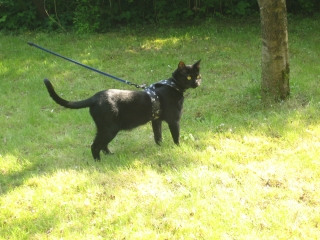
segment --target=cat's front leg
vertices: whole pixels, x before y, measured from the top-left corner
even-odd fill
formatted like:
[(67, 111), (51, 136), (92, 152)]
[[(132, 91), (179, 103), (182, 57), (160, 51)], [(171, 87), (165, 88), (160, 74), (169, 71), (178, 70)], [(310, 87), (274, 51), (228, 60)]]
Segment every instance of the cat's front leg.
[(180, 131), (180, 124), (178, 120), (177, 122), (169, 123), (169, 127), (173, 140), (175, 144), (179, 145)]
[(160, 145), (160, 144), (162, 140), (162, 121), (160, 120), (156, 120), (152, 121), (152, 126), (154, 135), (154, 139), (156, 143), (156, 144)]

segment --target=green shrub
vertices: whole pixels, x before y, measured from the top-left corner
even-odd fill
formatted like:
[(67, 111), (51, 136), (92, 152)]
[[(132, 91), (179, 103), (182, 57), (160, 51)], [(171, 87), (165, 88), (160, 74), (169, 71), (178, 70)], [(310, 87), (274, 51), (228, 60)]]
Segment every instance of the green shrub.
[[(249, 16), (253, 14), (258, 14), (259, 10), (257, 0), (197, 0), (193, 1), (189, 0), (177, 0), (173, 1), (161, 0), (111, 0), (107, 1), (101, 0), (71, 0), (61, 1), (53, 0), (42, 2), (42, 0), (25, 1), (21, 0), (0, 0), (0, 29), (10, 30), (41, 29), (49, 31), (53, 31), (60, 27), (67, 29), (73, 29), (78, 33), (103, 32), (120, 24), (170, 23), (189, 20), (226, 16), (237, 17)], [(288, 12), (295, 14), (311, 14), (320, 11), (320, 2), (316, 0), (300, 0), (296, 1), (287, 1)]]

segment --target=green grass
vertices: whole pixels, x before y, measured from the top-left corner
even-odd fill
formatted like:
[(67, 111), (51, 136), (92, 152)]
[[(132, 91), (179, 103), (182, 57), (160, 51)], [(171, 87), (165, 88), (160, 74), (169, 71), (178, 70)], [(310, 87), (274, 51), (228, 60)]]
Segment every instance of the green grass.
[[(289, 38), (291, 73), (291, 95), (290, 100), (265, 107), (260, 102), (261, 46), (259, 21), (210, 21), (197, 25), (138, 29), (134, 30), (124, 28), (107, 34), (82, 36), (57, 34), (27, 33), (20, 35), (0, 35), (0, 184), (0, 238), (7, 239), (320, 239), (320, 122), (319, 57), (320, 53), (319, 18), (289, 19)], [(48, 94), (42, 81), (46, 77), (51, 80), (58, 93), (71, 100), (85, 99), (100, 90), (111, 88), (134, 89), (28, 46), (28, 40), (61, 54), (135, 83), (152, 83), (170, 76), (180, 60), (190, 64), (201, 58), (202, 86), (187, 92), (181, 126), (181, 147), (174, 146), (167, 126), (164, 126), (164, 141), (161, 147), (155, 145), (150, 124), (119, 134), (109, 146), (114, 155), (103, 157), (100, 163), (93, 162), (90, 146), (95, 130), (88, 110), (67, 110), (55, 104)]]

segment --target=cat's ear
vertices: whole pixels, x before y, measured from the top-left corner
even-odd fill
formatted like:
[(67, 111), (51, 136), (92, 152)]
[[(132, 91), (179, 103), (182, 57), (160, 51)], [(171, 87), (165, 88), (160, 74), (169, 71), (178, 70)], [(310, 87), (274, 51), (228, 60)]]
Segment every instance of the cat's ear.
[(185, 68), (186, 66), (184, 62), (182, 61), (180, 61), (178, 65), (178, 68), (181, 69)]
[(194, 66), (192, 67), (199, 69), (200, 69), (200, 65), (201, 59), (192, 65)]

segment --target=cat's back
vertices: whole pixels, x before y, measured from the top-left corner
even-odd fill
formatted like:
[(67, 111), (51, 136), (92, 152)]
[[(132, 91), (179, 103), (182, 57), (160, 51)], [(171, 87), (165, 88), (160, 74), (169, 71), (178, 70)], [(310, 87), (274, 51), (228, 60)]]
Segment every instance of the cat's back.
[(144, 91), (134, 90), (129, 90), (113, 89), (110, 89), (102, 91), (96, 93), (94, 97), (97, 99), (103, 99), (109, 102), (130, 102), (135, 101), (144, 100), (149, 97), (148, 96)]

